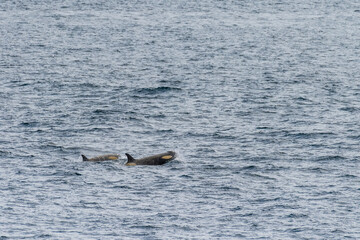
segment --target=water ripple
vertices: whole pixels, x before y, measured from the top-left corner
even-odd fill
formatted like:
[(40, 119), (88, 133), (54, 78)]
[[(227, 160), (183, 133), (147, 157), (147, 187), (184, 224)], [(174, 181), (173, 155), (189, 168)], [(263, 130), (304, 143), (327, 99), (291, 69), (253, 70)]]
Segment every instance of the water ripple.
[[(104, 1), (59, 1), (49, 4), (43, 0), (33, 1), (2, 2), (0, 13), (0, 131), (0, 190), (0, 238), (114, 239), (359, 239), (359, 177), (358, 124), (360, 104), (359, 97), (359, 25), (358, 10), (351, 1), (333, 2), (226, 1)], [(175, 149), (178, 153), (178, 159), (162, 166), (126, 167), (125, 151), (140, 157)], [(94, 156), (119, 152), (121, 160), (98, 163), (82, 162), (81, 155)]]

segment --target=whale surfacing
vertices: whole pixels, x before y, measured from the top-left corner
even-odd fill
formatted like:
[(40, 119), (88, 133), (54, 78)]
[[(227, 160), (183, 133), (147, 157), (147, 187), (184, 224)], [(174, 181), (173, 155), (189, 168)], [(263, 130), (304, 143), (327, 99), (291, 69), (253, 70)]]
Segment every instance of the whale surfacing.
[(117, 160), (118, 160), (119, 156), (120, 155), (114, 154), (107, 154), (109, 155), (104, 155), (92, 158), (88, 158), (84, 155), (81, 155), (83, 159), (83, 161), (93, 161), (95, 162), (100, 161)]
[(145, 165), (161, 165), (166, 163), (176, 158), (176, 153), (172, 151), (169, 151), (167, 152), (151, 156), (138, 159), (134, 159), (130, 154), (126, 153), (126, 155), (128, 159), (127, 163), (124, 165), (128, 166)]

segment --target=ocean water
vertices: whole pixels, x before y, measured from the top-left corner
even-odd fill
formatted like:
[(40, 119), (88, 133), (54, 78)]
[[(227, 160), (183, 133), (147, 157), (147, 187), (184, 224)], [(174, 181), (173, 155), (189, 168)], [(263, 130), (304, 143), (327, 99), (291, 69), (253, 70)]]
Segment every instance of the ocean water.
[[(269, 0), (265, 1), (186, 1), (182, 0), (156, 1), (149, 0), (127, 1), (64, 0), (52, 2), (42, 0), (0, 1), (0, 239), (360, 239), (360, 70), (360, 4), (357, 0), (311, 1), (302, 0), (294, 1)], [(137, 158), (163, 152), (174, 149), (178, 154), (177, 159), (165, 165), (124, 167), (126, 151)], [(122, 154), (120, 160), (100, 163), (82, 162), (80, 154), (90, 157), (110, 153)]]

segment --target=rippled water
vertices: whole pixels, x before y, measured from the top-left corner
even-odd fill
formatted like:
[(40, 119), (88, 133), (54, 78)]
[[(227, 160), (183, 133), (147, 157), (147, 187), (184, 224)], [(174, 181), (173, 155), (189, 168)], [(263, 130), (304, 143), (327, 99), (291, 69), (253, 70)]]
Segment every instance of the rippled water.
[[(359, 162), (360, 76), (360, 4), (356, 1), (252, 1), (96, 1), (92, 0), (47, 2), (39, 0), (5, 1), (0, 2), (0, 214), (0, 238), (94, 239), (360, 239), (360, 166)], [(137, 158), (159, 153), (173, 149), (179, 153), (177, 160), (161, 166), (125, 167), (125, 153), (129, 152)], [(80, 153), (91, 157), (108, 153), (120, 153), (121, 161), (100, 163), (82, 162)]]

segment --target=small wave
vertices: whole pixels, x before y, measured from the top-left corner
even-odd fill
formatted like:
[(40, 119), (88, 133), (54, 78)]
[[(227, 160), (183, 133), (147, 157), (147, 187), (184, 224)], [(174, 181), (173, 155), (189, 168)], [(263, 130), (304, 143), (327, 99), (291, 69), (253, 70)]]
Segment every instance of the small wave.
[(171, 129), (160, 129), (162, 130), (157, 130), (158, 133), (172, 133), (175, 131)]
[(249, 166), (240, 167), (236, 168), (234, 168), (232, 172), (234, 173), (232, 174), (243, 174), (244, 170), (246, 172), (254, 171), (258, 171), (260, 170), (259, 167), (253, 165), (249, 165)]
[(177, 91), (181, 91), (182, 90), (181, 88), (167, 87), (155, 87), (153, 88), (142, 88), (134, 90), (135, 93), (140, 94), (149, 95), (153, 95), (165, 93)]
[(74, 208), (79, 207), (77, 208), (92, 209), (105, 209), (100, 205), (98, 204), (100, 203), (93, 201), (94, 202), (84, 200), (80, 200), (80, 202), (76, 204), (73, 205)]
[(351, 113), (359, 111), (359, 108), (353, 107), (344, 107), (340, 108), (341, 111), (350, 112)]
[(39, 125), (39, 122), (35, 121), (31, 121), (33, 122), (24, 122), (20, 123), (21, 126), (28, 127), (35, 127)]
[(78, 88), (83, 89), (83, 90), (88, 88), (89, 89), (98, 89), (102, 86), (96, 83), (86, 82), (82, 82), (84, 83), (80, 83), (76, 85)]
[(252, 202), (256, 203), (260, 203), (273, 202), (277, 202), (281, 200), (281, 198), (279, 197), (275, 197), (273, 198), (260, 198), (252, 200)]
[(267, 176), (258, 174), (250, 173), (245, 173), (247, 176), (252, 177), (257, 179), (270, 180), (275, 180), (277, 179)]
[(129, 186), (125, 185), (115, 185), (111, 188), (116, 189), (133, 189)]
[(217, 132), (213, 134), (213, 137), (216, 139), (232, 140), (233, 140), (237, 139), (237, 136), (230, 135), (225, 133)]
[(292, 213), (288, 215), (287, 214), (287, 218), (308, 218), (309, 216), (308, 215), (299, 213), (299, 214)]
[(239, 206), (232, 208), (231, 209), (232, 212), (241, 211), (243, 208)]
[(315, 158), (314, 161), (337, 161), (343, 160), (347, 159), (343, 157), (338, 155), (330, 155), (328, 156), (323, 156)]
[(352, 178), (356, 178), (360, 177), (352, 174), (346, 174), (344, 175), (339, 176), (339, 178), (349, 178), (354, 179)]
[(0, 150), (0, 156), (10, 156), (12, 153), (10, 151)]
[(250, 170), (257, 169), (259, 168), (253, 165), (248, 165), (250, 166), (246, 166), (241, 169), (244, 170)]
[(227, 168), (220, 165), (208, 164), (206, 165), (205, 165), (204, 169), (209, 170), (226, 170)]
[(309, 133), (303, 132), (300, 132), (296, 133), (287, 133), (286, 136), (289, 137), (299, 139), (307, 139), (320, 138), (329, 137), (335, 135), (335, 133), (329, 132), (319, 132)]
[(139, 229), (143, 229), (147, 230), (152, 229), (160, 229), (160, 227), (151, 225), (133, 225), (135, 226), (131, 226), (130, 228)]
[(231, 186), (222, 186), (218, 189), (228, 192), (236, 192), (240, 191), (240, 188)]
[(56, 171), (52, 174), (49, 175), (56, 176), (60, 176), (64, 177), (68, 176), (72, 177), (70, 176), (81, 176), (82, 174), (76, 171), (59, 170)]
[(306, 230), (302, 228), (290, 228), (292, 229), (288, 229), (287, 232), (296, 233), (302, 232)]
[(331, 169), (327, 169), (319, 167), (313, 167), (309, 168), (303, 169), (311, 172), (320, 173), (329, 172), (330, 170)]
[(117, 114), (121, 112), (121, 111), (113, 109), (96, 109), (92, 111), (94, 113), (92, 114), (101, 115), (109, 115), (117, 113), (115, 114)]
[(188, 174), (184, 174), (178, 177), (181, 177), (179, 178), (189, 179), (193, 179), (193, 176), (192, 176)]

